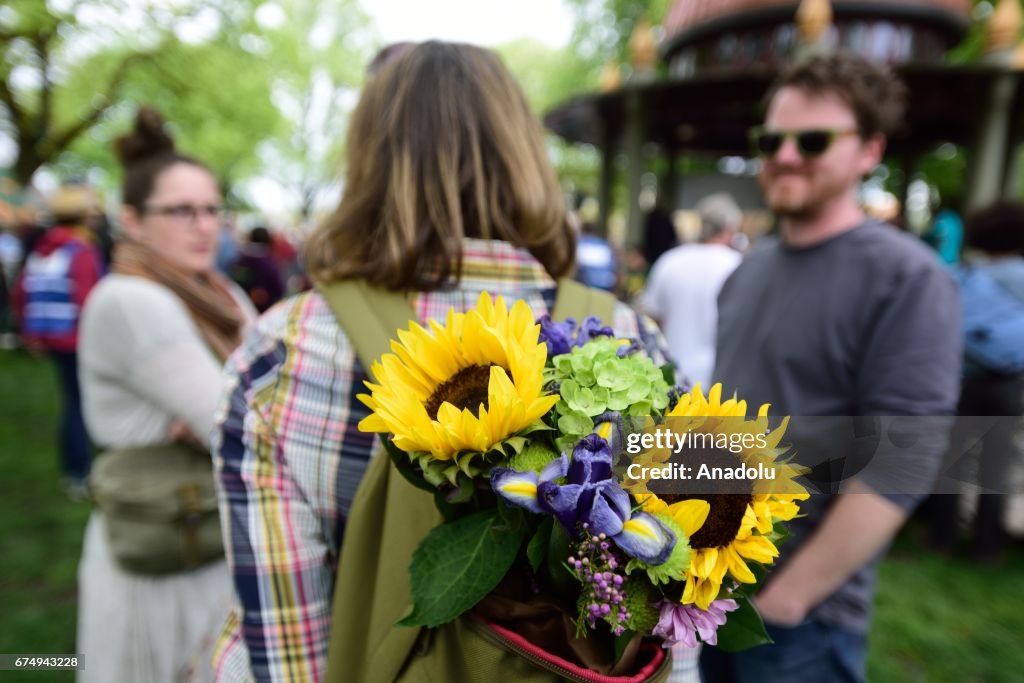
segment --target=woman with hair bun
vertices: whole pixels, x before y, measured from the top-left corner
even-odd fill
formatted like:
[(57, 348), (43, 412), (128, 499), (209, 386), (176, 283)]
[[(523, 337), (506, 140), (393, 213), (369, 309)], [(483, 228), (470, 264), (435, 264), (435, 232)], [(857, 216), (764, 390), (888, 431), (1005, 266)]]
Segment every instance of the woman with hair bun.
[[(124, 171), (121, 223), (124, 238), (115, 251), (110, 275), (95, 288), (84, 306), (80, 344), (80, 370), (86, 426), (93, 440), (105, 451), (154, 447), (176, 441), (187, 442), (205, 449), (206, 438), (213, 426), (223, 362), (239, 343), (255, 312), (242, 291), (215, 271), (214, 262), (223, 201), (213, 174), (203, 163), (177, 152), (158, 112), (145, 108), (139, 110), (133, 130), (115, 143)], [(79, 674), (79, 681), (126, 682), (209, 680), (210, 651), (230, 600), (231, 582), (223, 557), (186, 571), (147, 574), (129, 570), (115, 555), (102, 510), (96, 509), (87, 526), (79, 575), (78, 649), (89, 663)]]

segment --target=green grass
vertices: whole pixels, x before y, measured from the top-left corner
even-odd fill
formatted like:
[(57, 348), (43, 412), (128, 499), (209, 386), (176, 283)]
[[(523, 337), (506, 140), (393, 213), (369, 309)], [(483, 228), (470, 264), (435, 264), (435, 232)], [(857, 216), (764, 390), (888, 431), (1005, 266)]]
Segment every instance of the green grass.
[[(77, 568), (85, 524), (89, 513), (89, 504), (72, 502), (59, 490), (60, 475), (55, 438), (59, 399), (55, 371), (47, 360), (33, 358), (21, 352), (0, 351), (0, 607), (0, 654), (67, 654), (75, 652)], [(4, 672), (0, 677), (5, 680), (72, 681), (71, 672)]]
[[(0, 351), (0, 616), (0, 653), (73, 653), (75, 649), (76, 575), (88, 505), (69, 501), (60, 491), (55, 436), (58, 397), (54, 373), (48, 362), (18, 352)], [(1024, 678), (1024, 603), (1024, 551), (1018, 543), (1000, 567), (975, 567), (965, 560), (940, 558), (923, 548), (913, 527), (901, 536), (882, 568), (874, 625), (870, 640), (869, 680), (879, 682), (1011, 683)], [(2, 673), (0, 680), (71, 681), (69, 673)]]
[(944, 558), (929, 551), (920, 543), (918, 530), (911, 525), (901, 536), (881, 569), (874, 624), (870, 640), (869, 681), (918, 681), (960, 683), (1009, 683), (1024, 680), (1024, 559), (1024, 550), (1018, 542), (998, 566), (977, 566), (964, 557)]

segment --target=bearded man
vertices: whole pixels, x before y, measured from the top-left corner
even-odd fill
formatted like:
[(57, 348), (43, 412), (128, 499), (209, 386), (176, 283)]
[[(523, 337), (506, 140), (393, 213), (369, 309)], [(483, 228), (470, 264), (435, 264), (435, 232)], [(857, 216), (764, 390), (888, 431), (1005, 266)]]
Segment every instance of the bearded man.
[[(750, 135), (763, 164), (759, 179), (767, 205), (778, 218), (779, 239), (752, 252), (725, 283), (720, 294), (715, 377), (727, 394), (735, 391), (751, 405), (772, 404), (772, 413), (793, 415), (796, 428), (802, 416), (844, 416), (870, 422), (870, 416), (953, 416), (958, 398), (961, 357), (959, 310), (955, 286), (934, 255), (913, 237), (865, 215), (859, 201), (860, 181), (882, 161), (887, 135), (901, 123), (905, 89), (886, 68), (850, 56), (828, 56), (798, 63), (782, 74), (768, 93), (765, 123)], [(864, 681), (866, 648), (878, 561), (913, 507), (923, 498), (937, 474), (947, 442), (945, 435), (924, 433), (912, 448), (880, 438), (874, 458), (899, 458), (899, 469), (913, 474), (897, 491), (883, 477), (861, 474), (801, 505), (802, 516), (792, 523), (793, 538), (782, 547), (783, 558), (755, 599), (775, 643), (732, 655), (706, 647), (701, 659), (704, 681)]]

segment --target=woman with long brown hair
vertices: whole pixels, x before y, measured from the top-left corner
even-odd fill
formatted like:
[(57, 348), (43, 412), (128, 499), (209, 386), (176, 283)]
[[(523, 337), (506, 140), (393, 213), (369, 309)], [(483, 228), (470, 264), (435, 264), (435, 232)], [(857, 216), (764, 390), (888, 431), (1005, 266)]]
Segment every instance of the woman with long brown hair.
[[(572, 272), (576, 239), (567, 221), (560, 187), (544, 151), (541, 130), (517, 84), (494, 52), (467, 45), (430, 42), (406, 48), (389, 59), (367, 84), (351, 119), (347, 140), (347, 177), (340, 205), (308, 242), (308, 265), (318, 285), (352, 279), (409, 294), (419, 322), (442, 318), (450, 308), (467, 311), (484, 291), (512, 300), (525, 300), (539, 315), (548, 311), (554, 302), (556, 279)], [(267, 313), (228, 364), (228, 390), (214, 442), (231, 567), (241, 608), (228, 621), (215, 662), (215, 675), (222, 680), (320, 680), (324, 677), (335, 571), (349, 506), (378, 439), (356, 428), (369, 411), (355, 398), (367, 377), (350, 340), (319, 292), (296, 296)], [(638, 316), (624, 306), (618, 309), (614, 327), (625, 336), (640, 335)]]

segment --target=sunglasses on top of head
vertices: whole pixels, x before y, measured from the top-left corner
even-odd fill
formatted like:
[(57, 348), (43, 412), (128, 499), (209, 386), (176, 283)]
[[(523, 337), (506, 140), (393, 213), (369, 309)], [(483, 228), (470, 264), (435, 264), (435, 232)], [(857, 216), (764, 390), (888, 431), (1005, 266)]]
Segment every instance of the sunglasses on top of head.
[(836, 139), (841, 137), (858, 133), (857, 129), (809, 129), (785, 131), (771, 131), (758, 127), (751, 130), (749, 134), (754, 153), (759, 156), (771, 159), (779, 152), (786, 139), (791, 138), (795, 140), (797, 149), (801, 156), (807, 159), (815, 158), (825, 153)]

